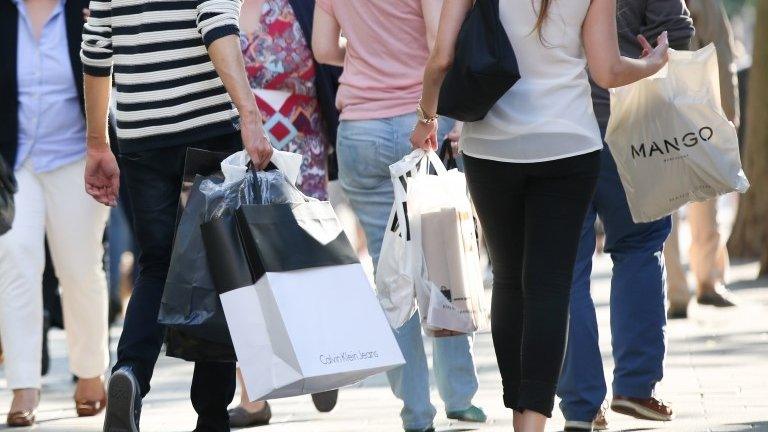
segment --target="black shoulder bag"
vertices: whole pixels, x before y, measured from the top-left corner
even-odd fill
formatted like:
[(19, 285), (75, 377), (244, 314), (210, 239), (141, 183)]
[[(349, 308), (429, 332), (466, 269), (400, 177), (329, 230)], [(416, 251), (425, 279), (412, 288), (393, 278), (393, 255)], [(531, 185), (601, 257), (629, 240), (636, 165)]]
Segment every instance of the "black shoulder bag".
[(469, 122), (482, 120), (494, 105), (514, 84), (520, 77), (516, 58), (508, 37), (499, 17), (499, 0), (476, 0), (462, 25), (458, 36), (453, 64), (446, 75), (439, 93), (438, 114), (458, 120)]

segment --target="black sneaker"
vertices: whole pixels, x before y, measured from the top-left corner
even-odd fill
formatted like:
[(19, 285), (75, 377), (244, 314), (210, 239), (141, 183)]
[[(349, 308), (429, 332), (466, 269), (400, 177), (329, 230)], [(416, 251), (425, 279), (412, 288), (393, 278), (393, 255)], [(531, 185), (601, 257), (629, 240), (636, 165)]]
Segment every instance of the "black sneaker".
[(109, 381), (108, 390), (108, 402), (106, 410), (103, 432), (140, 432), (139, 426), (142, 402), (138, 383), (132, 370), (130, 367), (122, 367), (113, 373)]

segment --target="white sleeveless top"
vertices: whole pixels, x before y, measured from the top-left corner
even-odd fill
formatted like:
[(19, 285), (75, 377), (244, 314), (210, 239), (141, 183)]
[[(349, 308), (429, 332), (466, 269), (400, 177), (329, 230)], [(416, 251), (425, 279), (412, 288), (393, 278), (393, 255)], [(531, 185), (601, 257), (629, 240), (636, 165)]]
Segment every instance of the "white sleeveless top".
[(602, 149), (602, 140), (593, 109), (585, 55), (581, 35), (582, 25), (590, 5), (590, 0), (552, 0), (542, 39), (534, 29), (541, 0), (500, 0), (500, 17), (517, 58), (521, 78), (494, 106), (483, 120), (465, 124), (460, 144), (463, 152), (472, 157), (508, 162), (528, 163), (554, 160), (583, 154)]

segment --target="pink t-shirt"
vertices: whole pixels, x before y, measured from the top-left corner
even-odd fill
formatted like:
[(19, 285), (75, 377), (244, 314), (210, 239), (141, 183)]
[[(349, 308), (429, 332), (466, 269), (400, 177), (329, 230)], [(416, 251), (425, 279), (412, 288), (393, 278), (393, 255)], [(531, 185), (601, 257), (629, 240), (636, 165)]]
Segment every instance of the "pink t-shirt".
[(341, 119), (352, 120), (387, 118), (415, 111), (416, 105), (421, 93), (423, 72), (429, 53), (425, 24), (420, 0), (317, 0), (317, 5), (336, 19), (348, 41), (343, 73), (341, 77), (336, 104), (341, 113)]

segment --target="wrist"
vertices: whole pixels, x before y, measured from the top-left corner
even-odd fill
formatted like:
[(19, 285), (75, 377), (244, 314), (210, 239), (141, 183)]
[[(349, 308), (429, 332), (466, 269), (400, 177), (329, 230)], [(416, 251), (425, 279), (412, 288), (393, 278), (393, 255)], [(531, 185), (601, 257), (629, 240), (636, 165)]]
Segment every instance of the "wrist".
[(87, 151), (96, 152), (111, 151), (109, 139), (106, 135), (96, 134), (87, 134), (86, 141)]
[(431, 124), (436, 123), (438, 117), (437, 113), (432, 114), (426, 111), (423, 106), (421, 100), (419, 100), (416, 111), (418, 120), (420, 123), (427, 124)]

